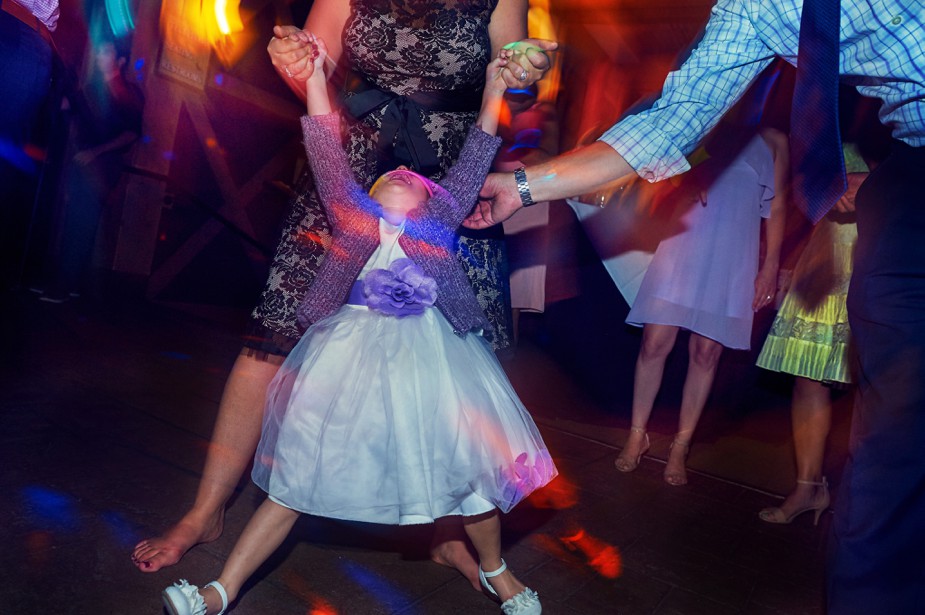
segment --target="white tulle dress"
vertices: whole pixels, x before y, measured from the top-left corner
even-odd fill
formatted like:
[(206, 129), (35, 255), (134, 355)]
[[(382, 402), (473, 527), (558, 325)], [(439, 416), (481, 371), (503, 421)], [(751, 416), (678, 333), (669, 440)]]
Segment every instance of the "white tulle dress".
[[(438, 308), (428, 307), (422, 315), (399, 318), (382, 314), (363, 305), (347, 305), (307, 330), (270, 385), (262, 435), (253, 469), (253, 480), (277, 502), (300, 512), (340, 519), (387, 524), (426, 523), (447, 515), (476, 515), (498, 508), (506, 513), (532, 491), (548, 483), (557, 473), (543, 440), (486, 341), (479, 335), (457, 336)], [(380, 219), (380, 244), (358, 278), (406, 256), (397, 241), (403, 230)]]

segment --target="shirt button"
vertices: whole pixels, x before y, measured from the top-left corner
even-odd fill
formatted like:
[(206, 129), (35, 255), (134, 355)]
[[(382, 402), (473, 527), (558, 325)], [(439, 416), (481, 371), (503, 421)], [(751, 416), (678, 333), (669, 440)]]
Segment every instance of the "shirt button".
[(897, 25), (901, 24), (902, 20), (902, 16), (896, 15), (891, 21), (892, 25)]

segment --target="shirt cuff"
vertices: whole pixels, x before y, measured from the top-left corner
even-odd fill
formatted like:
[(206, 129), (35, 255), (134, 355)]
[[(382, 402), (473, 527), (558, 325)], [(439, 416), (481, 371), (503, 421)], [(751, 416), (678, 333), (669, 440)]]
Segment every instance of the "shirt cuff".
[(672, 143), (670, 138), (639, 116), (629, 116), (606, 131), (599, 140), (609, 145), (623, 157), (639, 176), (651, 183), (688, 171), (690, 166), (683, 152)]

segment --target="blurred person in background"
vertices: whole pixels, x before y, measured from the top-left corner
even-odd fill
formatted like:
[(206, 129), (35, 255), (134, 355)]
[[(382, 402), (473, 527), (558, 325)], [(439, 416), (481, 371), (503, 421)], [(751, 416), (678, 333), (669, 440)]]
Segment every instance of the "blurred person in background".
[(130, 148), (141, 136), (144, 99), (140, 88), (126, 77), (126, 67), (130, 54), (129, 41), (102, 37), (92, 47), (90, 72), (81, 89), (66, 96), (75, 124), (75, 152), (65, 170), (64, 219), (59, 250), (52, 267), (48, 284), (40, 299), (44, 301), (59, 303), (78, 296), (91, 286), (90, 273), (100, 219), (107, 201), (120, 179)]

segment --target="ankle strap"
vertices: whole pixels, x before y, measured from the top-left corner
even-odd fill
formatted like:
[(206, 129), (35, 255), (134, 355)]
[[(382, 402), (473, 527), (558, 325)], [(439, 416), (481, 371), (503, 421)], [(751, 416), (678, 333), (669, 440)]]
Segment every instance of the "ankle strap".
[(804, 485), (819, 486), (827, 488), (828, 486), (826, 477), (822, 477), (821, 482), (817, 482), (798, 479), (797, 478), (796, 483)]
[[(500, 575), (507, 569), (506, 563), (502, 557), (501, 562), (501, 566), (497, 570), (490, 572), (486, 572), (482, 570), (483, 577), (490, 578)], [(481, 565), (480, 568), (481, 571)]]
[(229, 603), (227, 592), (220, 582), (216, 580), (206, 584), (203, 588), (213, 587), (219, 595), (222, 601), (222, 610), (216, 615), (221, 615), (227, 610)]
[(646, 431), (646, 427), (642, 427), (633, 425), (631, 425), (630, 430), (632, 432), (641, 433), (645, 433)]

